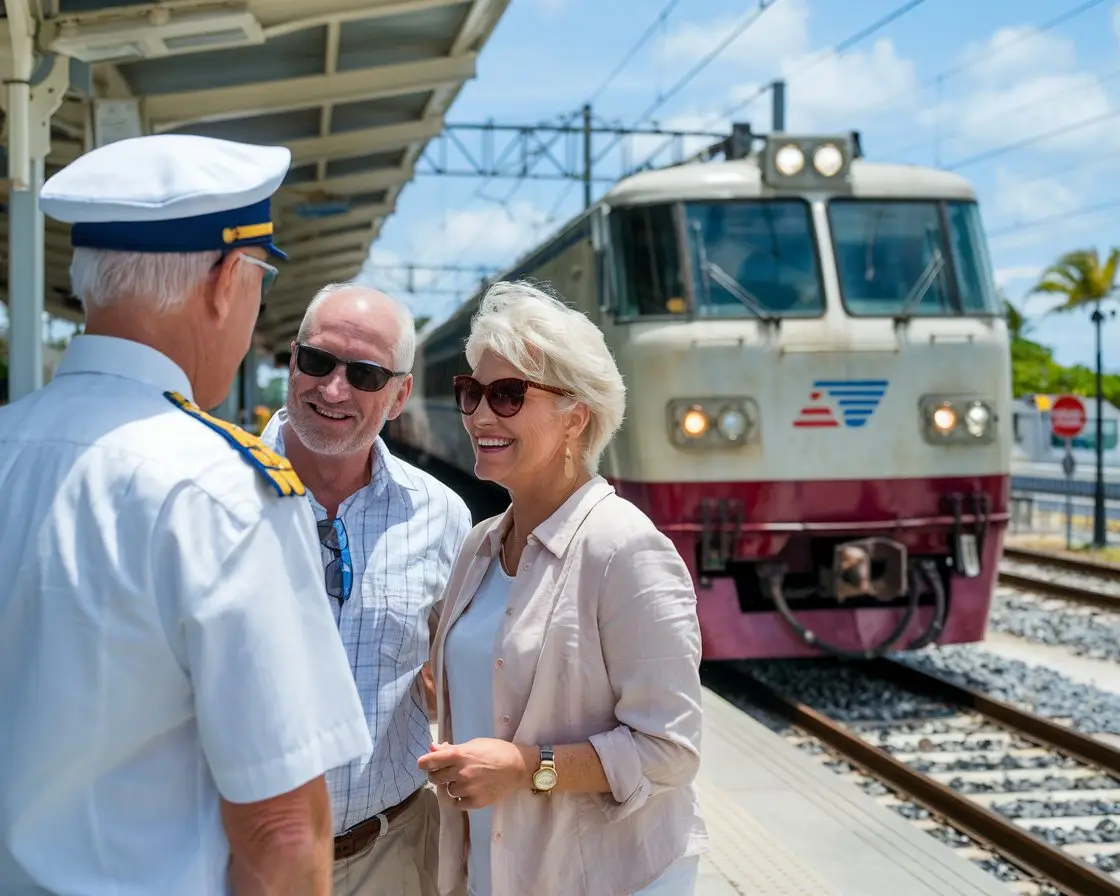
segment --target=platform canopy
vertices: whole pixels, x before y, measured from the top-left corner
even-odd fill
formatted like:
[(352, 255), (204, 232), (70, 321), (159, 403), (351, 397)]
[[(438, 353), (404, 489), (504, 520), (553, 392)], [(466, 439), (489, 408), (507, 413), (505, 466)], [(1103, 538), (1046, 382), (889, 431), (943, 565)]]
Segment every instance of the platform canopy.
[[(138, 133), (191, 133), (255, 143), (286, 144), (293, 152), (293, 167), (274, 204), (278, 243), (290, 254), (259, 327), (263, 349), (281, 347), (293, 336), (309, 296), (323, 283), (355, 276), (428, 141), (442, 131), (445, 113), (465, 81), (475, 76), (478, 55), (510, 0), (165, 0), (159, 3), (114, 0), (19, 0), (18, 8), (36, 31), (36, 53), (67, 58), (70, 87), (51, 121), (51, 150), (46, 160), (46, 176), (101, 142)], [(45, 275), (46, 311), (77, 321), (82, 314), (68, 287), (69, 242), (66, 225), (46, 222)], [(0, 46), (8, 46), (18, 2), (5, 3)], [(7, 219), (2, 240), (4, 299), (8, 281)]]

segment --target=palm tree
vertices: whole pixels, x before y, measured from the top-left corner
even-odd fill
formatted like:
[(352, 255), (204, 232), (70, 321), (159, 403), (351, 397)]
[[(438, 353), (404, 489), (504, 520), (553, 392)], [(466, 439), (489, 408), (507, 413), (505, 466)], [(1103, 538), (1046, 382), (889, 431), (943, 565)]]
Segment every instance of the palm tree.
[(1034, 327), (1018, 308), (1012, 303), (1000, 292), (1009, 334), (1013, 341), (1021, 340), (1025, 338)]
[(1113, 248), (1103, 266), (1096, 249), (1070, 251), (1044, 271), (1039, 282), (1030, 292), (1064, 296), (1064, 301), (1051, 310), (1060, 314), (1092, 307), (1091, 319), (1095, 326), (1096, 340), (1096, 479), (1094, 497), (1093, 545), (1101, 549), (1107, 545), (1103, 467), (1103, 407), (1101, 326), (1105, 318), (1100, 309), (1101, 304), (1105, 299), (1112, 298), (1120, 259), (1120, 249)]

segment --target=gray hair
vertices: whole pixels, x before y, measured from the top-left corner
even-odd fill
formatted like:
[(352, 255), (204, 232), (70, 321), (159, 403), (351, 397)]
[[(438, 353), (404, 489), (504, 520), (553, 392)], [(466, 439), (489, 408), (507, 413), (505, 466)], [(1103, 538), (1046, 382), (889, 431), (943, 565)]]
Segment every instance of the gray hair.
[(297, 342), (303, 342), (309, 333), (315, 312), (329, 297), (337, 293), (349, 290), (376, 292), (386, 299), (400, 326), (400, 335), (394, 351), (394, 365), (397, 371), (411, 371), (414, 362), (416, 347), (416, 331), (414, 318), (410, 310), (398, 300), (372, 287), (352, 281), (328, 284), (318, 291), (308, 304), (297, 335)]
[(136, 299), (145, 302), (148, 309), (158, 315), (179, 309), (190, 294), (208, 275), (221, 258), (221, 253), (216, 251), (188, 253), (158, 253), (113, 251), (78, 247), (74, 251), (70, 269), (71, 288), (86, 310), (105, 308), (121, 299)]
[(524, 281), (495, 283), (487, 290), (473, 318), (465, 349), (467, 361), (476, 368), (484, 351), (489, 350), (507, 361), (533, 380), (564, 389), (574, 396), (569, 408), (578, 400), (589, 408), (590, 420), (584, 435), (586, 446), (583, 462), (589, 473), (596, 473), (603, 452), (622, 424), (625, 411), (626, 391), (623, 380), (601, 330), (583, 314), (536, 285)]

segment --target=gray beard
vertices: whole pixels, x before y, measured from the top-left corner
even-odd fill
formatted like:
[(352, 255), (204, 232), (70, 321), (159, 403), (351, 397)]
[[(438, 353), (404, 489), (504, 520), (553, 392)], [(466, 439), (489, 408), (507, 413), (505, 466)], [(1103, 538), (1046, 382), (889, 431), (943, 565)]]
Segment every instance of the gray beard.
[(331, 456), (344, 456), (370, 450), (386, 421), (387, 413), (371, 427), (368, 422), (357, 430), (347, 434), (332, 436), (313, 426), (306, 416), (316, 412), (304, 407), (293, 407), (293, 403), (288, 404), (287, 422), (307, 449), (316, 454)]

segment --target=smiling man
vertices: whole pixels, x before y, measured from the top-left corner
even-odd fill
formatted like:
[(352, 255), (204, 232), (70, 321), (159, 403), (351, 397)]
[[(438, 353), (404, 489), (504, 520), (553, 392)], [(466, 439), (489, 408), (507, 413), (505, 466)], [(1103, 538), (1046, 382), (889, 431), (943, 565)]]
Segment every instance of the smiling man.
[(391, 893), (398, 896), (436, 896), (438, 812), (435, 796), (415, 762), (431, 744), (426, 690), (421, 673), (427, 659), (436, 603), (472, 521), (463, 500), (436, 479), (392, 456), (378, 434), (386, 421), (399, 416), (411, 391), (416, 329), (410, 312), (386, 294), (353, 283), (326, 286), (311, 300), (292, 350), (287, 403), (267, 425), (261, 439), (287, 457), (308, 489), (325, 555), (327, 584), (342, 641), (354, 673), (374, 745), (372, 753), (327, 773), (335, 830), (334, 896)]

